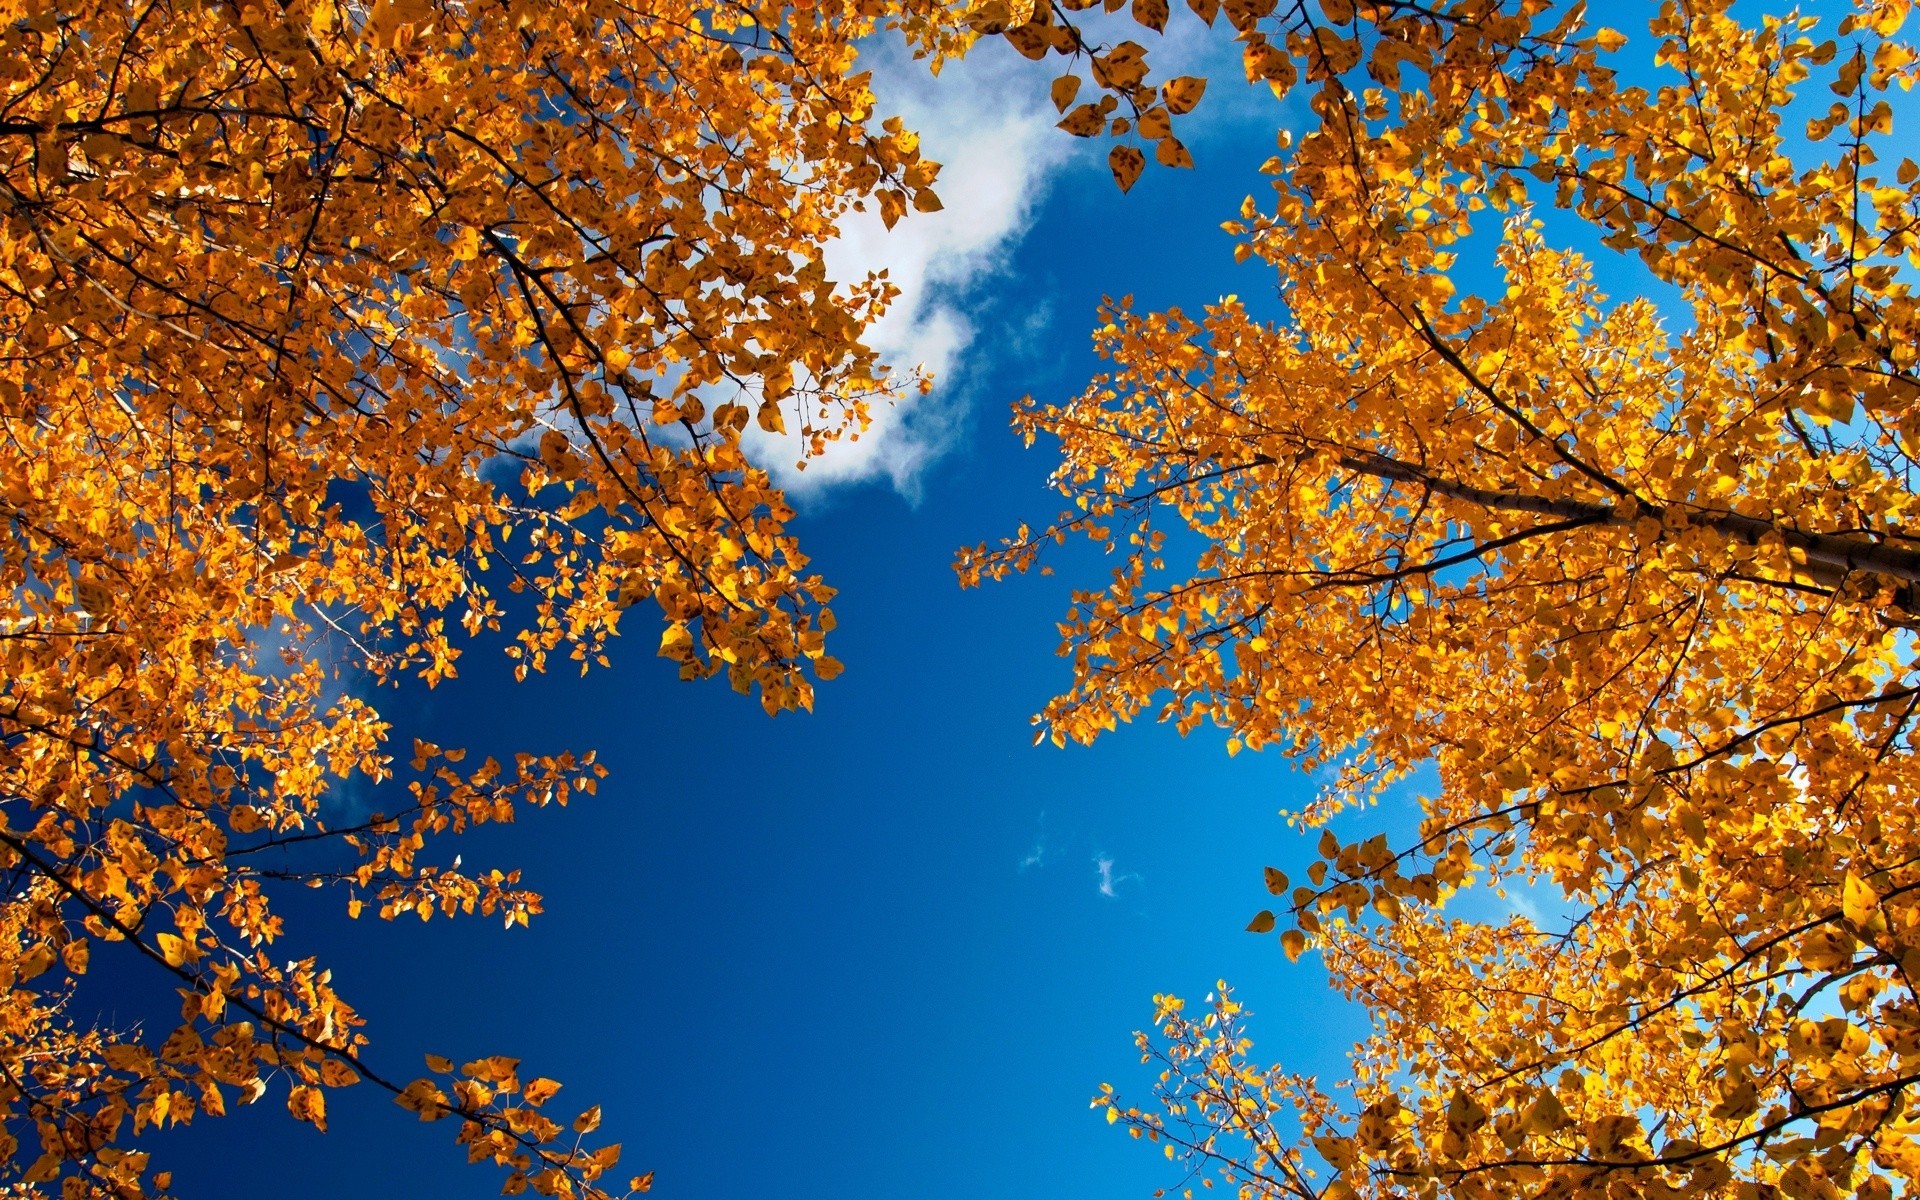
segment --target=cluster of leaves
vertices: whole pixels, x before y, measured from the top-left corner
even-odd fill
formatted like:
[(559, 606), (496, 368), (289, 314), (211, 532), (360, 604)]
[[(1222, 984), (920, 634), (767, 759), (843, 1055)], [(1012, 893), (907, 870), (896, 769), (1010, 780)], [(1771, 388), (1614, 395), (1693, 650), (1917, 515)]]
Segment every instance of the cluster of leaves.
[[(275, 888), (337, 887), (352, 915), (485, 913), (522, 925), (540, 906), (514, 873), (448, 864), (442, 838), (595, 788), (602, 771), (590, 753), (462, 764), (463, 751), (418, 743), (409, 763), (390, 753), (377, 685), (452, 677), (464, 637), (502, 629), (523, 674), (562, 654), (588, 668), (630, 604), (646, 600), (665, 615), (660, 651), (688, 678), (721, 674), (773, 711), (804, 706), (839, 666), (824, 650), (831, 594), (786, 531), (791, 509), (742, 446), (750, 425), (808, 456), (863, 427), (868, 402), (896, 386), (860, 338), (894, 293), (884, 279), (831, 280), (822, 253), (850, 207), (933, 208), (936, 169), (897, 120), (878, 122), (854, 45), (886, 19), (935, 44), (951, 22), (940, 6), (825, 0), (582, 2), (0, 0), (0, 691), (0, 1186), (128, 1197), (167, 1183), (120, 1140), (249, 1102), (282, 1084), (293, 1116), (324, 1126), (326, 1090), (366, 1079), (428, 1115), (459, 1115), (467, 1147), (541, 1193), (598, 1195), (613, 1152), (560, 1142), (502, 1059), (447, 1089), (388, 1080), (366, 1060), (361, 1020), (314, 961), (276, 965)], [(182, 1021), (170, 1032), (100, 1026), (79, 1018), (74, 982), (102, 947), (149, 958), (182, 992)], [(325, 801), (344, 779), (383, 784), (386, 815), (343, 827)]]
[[(974, 0), (961, 16), (969, 36), (997, 35), (1025, 57), (1038, 61), (1055, 54), (1067, 58), (1074, 67), (1051, 82), (1050, 97), (1063, 116), (1058, 127), (1077, 137), (1105, 136), (1114, 141), (1107, 163), (1121, 191), (1130, 190), (1145, 169), (1149, 151), (1162, 167), (1189, 168), (1195, 164), (1189, 149), (1174, 135), (1174, 118), (1187, 115), (1200, 103), (1208, 83), (1203, 77), (1181, 76), (1157, 84), (1151, 77), (1147, 48), (1129, 38), (1107, 45), (1078, 16), (1098, 6), (1110, 14), (1126, 7), (1132, 22), (1155, 33), (1164, 32), (1171, 12), (1165, 0), (984, 0)], [(1225, 10), (1243, 40), (1261, 41), (1256, 20), (1273, 10), (1270, 0), (1229, 0)], [(1188, 0), (1193, 10), (1210, 26), (1221, 11), (1221, 0)], [(1089, 77), (1099, 97), (1076, 104)], [(1086, 75), (1078, 73), (1084, 60)]]
[[(1310, 828), (1433, 765), (1441, 781), (1410, 844), (1323, 838), (1304, 885), (1269, 874), (1280, 905), (1254, 919), (1294, 956), (1317, 946), (1334, 985), (1372, 1014), (1343, 1098), (1250, 1060), (1238, 1010), (1223, 993), (1201, 1021), (1166, 999), (1143, 1049), (1163, 1064), (1164, 1115), (1097, 1099), (1131, 1127), (1224, 1170), (1243, 1196), (1341, 1197), (1884, 1198), (1920, 1187), (1920, 1002), (1920, 693), (1914, 473), (1920, 451), (1920, 165), (1899, 156), (1889, 92), (1919, 78), (1905, 0), (1860, 0), (1830, 29), (1802, 15), (1741, 20), (1721, 0), (1667, 0), (1631, 38), (1546, 2), (1326, 3), (1275, 12), (1257, 75), (1280, 91), (1307, 85), (1311, 125), (1232, 224), (1240, 256), (1275, 272), (1283, 318), (1263, 321), (1231, 299), (1191, 316), (1111, 305), (1096, 340), (1115, 368), (1068, 404), (1021, 404), (1016, 426), (1060, 441), (1057, 485), (1075, 504), (1053, 526), (960, 556), (966, 582), (1027, 568), (1047, 542), (1079, 532), (1123, 555), (1109, 585), (1078, 592), (1063, 629), (1074, 685), (1043, 712), (1043, 736), (1085, 742), (1139, 714), (1227, 729), (1229, 750), (1274, 746), (1334, 781), (1298, 819)], [(1464, 920), (1448, 902), (1470, 885), (1538, 887), (1567, 919)], [(1552, 245), (1532, 205), (1574, 217), (1645, 295), (1610, 303), (1584, 254)], [(1495, 243), (1493, 289), (1467, 287), (1462, 263)]]
[[(471, 1162), (486, 1159), (510, 1168), (502, 1194), (521, 1195), (531, 1186), (540, 1195), (571, 1196), (576, 1178), (590, 1186), (617, 1163), (622, 1149), (617, 1142), (587, 1151), (582, 1139), (599, 1128), (602, 1113), (598, 1104), (579, 1114), (571, 1124), (572, 1142), (563, 1149), (553, 1149), (570, 1130), (537, 1111), (561, 1089), (558, 1082), (542, 1077), (521, 1085), (518, 1078), (518, 1060), (497, 1056), (465, 1063), (456, 1072), (452, 1061), (431, 1054), (425, 1059), (430, 1072), (452, 1080), (444, 1089), (429, 1076), (414, 1080), (398, 1093), (395, 1100), (427, 1122), (458, 1114), (463, 1118), (458, 1141), (467, 1146)], [(651, 1190), (652, 1172), (629, 1179), (629, 1194)]]

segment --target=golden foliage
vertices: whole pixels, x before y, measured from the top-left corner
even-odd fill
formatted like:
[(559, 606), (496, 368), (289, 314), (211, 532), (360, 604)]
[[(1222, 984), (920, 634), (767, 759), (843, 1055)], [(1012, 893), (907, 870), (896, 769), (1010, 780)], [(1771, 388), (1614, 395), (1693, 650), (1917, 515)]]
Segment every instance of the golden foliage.
[[(1230, 750), (1274, 746), (1334, 780), (1300, 819), (1310, 828), (1435, 763), (1441, 784), (1408, 844), (1320, 837), (1320, 858), (1285, 899), (1284, 950), (1319, 948), (1333, 983), (1372, 1014), (1344, 1096), (1251, 1060), (1238, 1006), (1223, 989), (1199, 1018), (1165, 996), (1142, 1050), (1162, 1064), (1163, 1115), (1097, 1097), (1115, 1121), (1224, 1171), (1243, 1196), (1761, 1198), (1879, 1200), (1920, 1187), (1913, 1091), (1920, 1082), (1920, 798), (1916, 455), (1920, 453), (1920, 171), (1894, 136), (1889, 90), (1916, 81), (1906, 0), (1861, 0), (1832, 30), (1804, 16), (1743, 21), (1723, 0), (1664, 4), (1624, 34), (1542, 2), (1437, 4), (1283, 3), (1246, 43), (1249, 76), (1304, 95), (1312, 117), (1296, 148), (1267, 164), (1275, 191), (1232, 223), (1240, 255), (1274, 271), (1285, 318), (1267, 322), (1230, 297), (1197, 317), (1112, 305), (1096, 340), (1115, 368), (1069, 404), (1021, 404), (1016, 426), (1060, 441), (1057, 486), (1075, 505), (1055, 526), (960, 556), (964, 581), (1026, 568), (1046, 543), (1080, 533), (1122, 555), (1110, 585), (1078, 593), (1063, 628), (1074, 683), (1041, 717), (1054, 741), (1086, 741), (1139, 714), (1227, 729)], [(1568, 919), (1466, 921), (1448, 901), (1472, 884), (1540, 887)], [(1622, 259), (1644, 297), (1609, 302), (1586, 255), (1553, 244), (1570, 217)], [(1464, 268), (1492, 248), (1498, 283)]]
[[(567, 1130), (534, 1110), (559, 1086), (543, 1078), (520, 1090), (512, 1060), (491, 1059), (406, 1082), (367, 1061), (361, 1020), (310, 958), (285, 963), (274, 888), (337, 887), (351, 915), (484, 913), (522, 925), (540, 906), (515, 873), (448, 864), (439, 839), (595, 788), (602, 771), (590, 752), (462, 763), (464, 751), (418, 742), (395, 762), (377, 685), (452, 677), (464, 637), (504, 629), (522, 674), (562, 654), (587, 669), (629, 605), (645, 600), (665, 614), (660, 650), (686, 678), (722, 673), (773, 711), (810, 705), (812, 682), (840, 669), (824, 651), (831, 594), (786, 532), (791, 510), (742, 447), (742, 429), (793, 430), (808, 456), (863, 425), (867, 402), (893, 387), (860, 337), (893, 295), (883, 279), (829, 280), (821, 253), (850, 208), (933, 209), (936, 167), (895, 119), (876, 124), (853, 45), (884, 17), (936, 54), (959, 44), (940, 7), (833, 0), (696, 3), (254, 0), (0, 0), (0, 724), (0, 974), (0, 1182), (81, 1195), (136, 1196), (167, 1181), (117, 1143), (150, 1127), (184, 1123), (285, 1086), (291, 1115), (324, 1128), (327, 1091), (366, 1080), (428, 1119), (454, 1115), (471, 1159), (500, 1163), (512, 1190), (595, 1196), (618, 1148), (587, 1146), (597, 1109)], [(145, 955), (179, 987), (181, 1024), (163, 1037), (76, 1024), (65, 1006), (75, 980), (104, 947)], [(386, 816), (344, 825), (324, 806), (330, 790), (356, 777), (398, 793)]]

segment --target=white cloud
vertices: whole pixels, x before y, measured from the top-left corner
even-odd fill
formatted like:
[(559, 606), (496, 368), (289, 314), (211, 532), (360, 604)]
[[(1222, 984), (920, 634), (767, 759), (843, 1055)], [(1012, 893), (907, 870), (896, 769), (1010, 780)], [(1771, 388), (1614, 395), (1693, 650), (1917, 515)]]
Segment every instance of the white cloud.
[(850, 216), (826, 257), (830, 276), (846, 282), (884, 268), (900, 293), (891, 310), (869, 333), (868, 341), (897, 372), (922, 367), (934, 377), (933, 393), (875, 406), (872, 426), (856, 441), (841, 441), (798, 471), (799, 441), (749, 430), (757, 460), (771, 465), (777, 482), (801, 495), (837, 484), (883, 479), (908, 498), (916, 497), (920, 472), (956, 440), (969, 400), (965, 369), (977, 332), (966, 302), (981, 285), (1005, 269), (1007, 255), (1030, 225), (1047, 185), (1076, 150), (1074, 140), (1053, 127), (1058, 118), (1047, 98), (1045, 69), (988, 45), (964, 61), (948, 64), (938, 78), (889, 41), (877, 43), (870, 56), (879, 113), (897, 113), (922, 136), (922, 154), (944, 165), (936, 189), (945, 207), (935, 214), (911, 212), (889, 232), (874, 211)]
[(1543, 916), (1538, 905), (1527, 894), (1517, 893), (1505, 893), (1505, 900), (1513, 914), (1523, 918), (1537, 929), (1543, 926)]
[(1018, 867), (1019, 871), (1024, 872), (1028, 869), (1045, 865), (1048, 853), (1045, 825), (1046, 821), (1046, 814), (1044, 810), (1039, 815), (1039, 827), (1033, 847), (1020, 859)]
[(1099, 880), (1097, 889), (1101, 895), (1108, 898), (1117, 898), (1119, 885), (1126, 882), (1139, 881), (1141, 876), (1131, 873), (1115, 874), (1115, 859), (1104, 853), (1096, 853), (1094, 860), (1095, 869)]

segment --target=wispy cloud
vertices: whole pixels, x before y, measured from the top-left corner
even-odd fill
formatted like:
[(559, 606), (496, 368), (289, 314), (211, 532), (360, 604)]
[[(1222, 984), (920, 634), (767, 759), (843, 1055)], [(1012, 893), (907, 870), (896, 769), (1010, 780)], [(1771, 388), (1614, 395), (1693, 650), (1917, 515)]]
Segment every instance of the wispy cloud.
[(885, 42), (870, 56), (879, 111), (899, 113), (922, 137), (922, 152), (944, 166), (936, 188), (946, 208), (938, 213), (910, 213), (889, 232), (875, 211), (851, 216), (826, 258), (830, 276), (845, 282), (884, 268), (900, 293), (888, 315), (869, 331), (868, 341), (896, 371), (924, 368), (936, 380), (933, 393), (875, 407), (872, 426), (856, 441), (840, 441), (800, 472), (798, 437), (749, 432), (759, 461), (769, 464), (779, 484), (800, 495), (847, 483), (884, 479), (903, 495), (916, 499), (921, 472), (958, 439), (969, 399), (966, 368), (978, 332), (972, 303), (982, 285), (1004, 270), (1008, 253), (1029, 227), (1050, 180), (1075, 152), (1074, 141), (1053, 127), (1057, 117), (1046, 97), (1046, 76), (1025, 60), (986, 52), (947, 66), (938, 79), (891, 44)]
[(1098, 877), (1098, 890), (1101, 895), (1108, 898), (1117, 898), (1119, 886), (1124, 883), (1138, 881), (1142, 877), (1133, 873), (1116, 873), (1115, 860), (1105, 853), (1096, 853), (1094, 857), (1095, 870)]
[(1019, 861), (1018, 868), (1021, 872), (1044, 865), (1047, 857), (1048, 851), (1045, 826), (1046, 814), (1044, 810), (1039, 814), (1039, 829), (1032, 847)]
[(1509, 892), (1506, 897), (1506, 902), (1512, 912), (1526, 920), (1537, 928), (1544, 925), (1543, 915), (1539, 907), (1530, 896), (1516, 892)]

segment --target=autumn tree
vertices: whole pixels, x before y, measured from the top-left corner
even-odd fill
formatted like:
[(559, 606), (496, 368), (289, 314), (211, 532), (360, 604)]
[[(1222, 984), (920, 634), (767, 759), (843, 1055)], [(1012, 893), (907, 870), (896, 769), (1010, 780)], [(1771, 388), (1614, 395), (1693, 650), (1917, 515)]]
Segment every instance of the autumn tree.
[[(557, 1086), (501, 1056), (403, 1074), (370, 1058), (361, 1020), (318, 961), (288, 958), (274, 896), (289, 886), (333, 887), (353, 917), (479, 913), (523, 925), (540, 904), (512, 870), (459, 868), (443, 839), (594, 788), (602, 770), (590, 752), (493, 758), (395, 735), (379, 708), (382, 684), (452, 677), (466, 639), (498, 629), (522, 673), (560, 659), (589, 668), (631, 604), (663, 614), (659, 651), (686, 677), (721, 675), (772, 711), (809, 706), (812, 684), (839, 671), (824, 649), (831, 593), (786, 532), (791, 509), (742, 446), (743, 429), (792, 430), (806, 456), (862, 428), (867, 405), (897, 386), (860, 338), (893, 294), (883, 279), (830, 279), (822, 252), (849, 210), (875, 205), (887, 221), (937, 204), (913, 133), (879, 117), (854, 44), (885, 22), (934, 53), (965, 40), (938, 5), (843, 0), (648, 1), (4, 0), (0, 4), (0, 752), (0, 1188), (133, 1197), (167, 1183), (125, 1139), (271, 1096), (324, 1129), (328, 1090), (365, 1080), (426, 1120), (451, 1116), (470, 1159), (499, 1163), (509, 1191), (602, 1195), (619, 1150), (587, 1141), (600, 1116), (541, 1112)], [(182, 1000), (177, 1028), (106, 1027), (69, 1001), (90, 959), (140, 955)], [(375, 819), (341, 824), (326, 798), (347, 779), (378, 783)]]
[[(1084, 743), (1138, 715), (1226, 730), (1228, 750), (1272, 748), (1331, 782), (1297, 818), (1308, 829), (1436, 770), (1414, 833), (1344, 842), (1325, 829), (1304, 880), (1268, 873), (1278, 904), (1254, 919), (1295, 957), (1310, 949), (1373, 1020), (1338, 1088), (1259, 1062), (1229, 993), (1198, 1013), (1165, 996), (1142, 1050), (1164, 1068), (1159, 1106), (1099, 1096), (1115, 1120), (1224, 1175), (1243, 1197), (1576, 1197), (1880, 1200), (1920, 1188), (1914, 1090), (1920, 1083), (1920, 672), (1915, 470), (1920, 449), (1920, 170), (1894, 132), (1895, 99), (1918, 75), (1905, 0), (1865, 0), (1822, 17), (1735, 12), (1722, 0), (1607, 8), (1619, 30), (1546, 0), (1272, 3), (1235, 21), (1248, 77), (1293, 100), (1306, 119), (1228, 229), (1278, 288), (1273, 310), (1225, 299), (1197, 314), (1110, 305), (1095, 340), (1113, 367), (1071, 402), (1019, 405), (1018, 429), (1059, 443), (1055, 485), (1073, 504), (1056, 524), (960, 556), (966, 582), (1027, 568), (1051, 541), (1083, 535), (1119, 556), (1110, 582), (1078, 592), (1062, 629), (1073, 682), (1042, 714), (1043, 736)], [(1531, 888), (1546, 916), (1470, 920), (1458, 897), (1471, 886)]]

